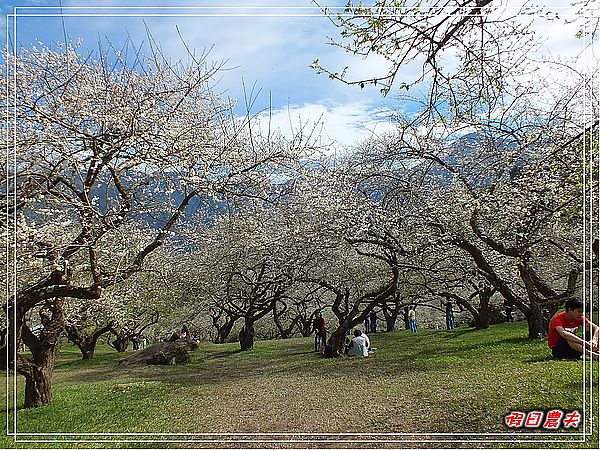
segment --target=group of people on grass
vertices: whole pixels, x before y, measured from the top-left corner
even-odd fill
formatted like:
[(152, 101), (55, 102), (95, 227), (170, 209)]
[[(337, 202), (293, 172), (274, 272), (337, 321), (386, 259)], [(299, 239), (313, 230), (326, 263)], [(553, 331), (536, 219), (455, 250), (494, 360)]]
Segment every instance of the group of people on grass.
[[(548, 345), (554, 359), (579, 359), (584, 355), (588, 357), (600, 358), (599, 350), (600, 328), (583, 315), (583, 302), (575, 298), (569, 298), (565, 303), (565, 310), (555, 316), (550, 323), (548, 337)], [(333, 346), (331, 340), (327, 341), (326, 321), (320, 312), (316, 312), (313, 324), (313, 329), (315, 333), (315, 352), (321, 352), (326, 356), (333, 356)], [(346, 337), (345, 354), (349, 356), (368, 356), (372, 351), (368, 335), (357, 328), (353, 331), (354, 337)], [(409, 327), (413, 334), (416, 330), (416, 324), (414, 308), (410, 308), (408, 314)], [(365, 322), (366, 331), (374, 332), (376, 325), (372, 325), (371, 317), (375, 317), (376, 324), (376, 316), (373, 312), (371, 316), (367, 315)], [(454, 328), (454, 320), (447, 313), (446, 317), (448, 330)], [(583, 338), (577, 335), (578, 330), (584, 323), (587, 330)]]
[[(371, 347), (369, 339), (366, 332), (377, 333), (377, 316), (374, 310), (370, 310), (365, 317), (365, 332), (358, 329), (353, 330), (353, 336), (346, 337), (344, 354), (348, 356), (367, 356), (375, 350)], [(320, 311), (316, 311), (312, 326), (315, 335), (315, 352), (323, 353), (325, 357), (333, 357), (333, 346), (332, 337), (327, 341), (327, 335), (326, 322)], [(416, 322), (416, 304), (408, 308), (408, 322), (410, 331), (415, 333), (417, 329)]]
[[(333, 357), (333, 347), (332, 336), (327, 341), (327, 335), (326, 322), (320, 311), (316, 311), (312, 326), (315, 336), (315, 352), (320, 352), (326, 357)], [(344, 354), (348, 356), (367, 356), (375, 350), (371, 348), (370, 341), (367, 335), (360, 330), (357, 329), (353, 331), (354, 338), (346, 337), (344, 350)], [(371, 316), (367, 315), (366, 323), (376, 316), (374, 314)], [(375, 324), (370, 330), (377, 330)]]
[(367, 356), (375, 351), (371, 346), (370, 341), (367, 335), (360, 330), (356, 328), (353, 332), (354, 338), (347, 337), (345, 344), (345, 351), (344, 353), (348, 356)]

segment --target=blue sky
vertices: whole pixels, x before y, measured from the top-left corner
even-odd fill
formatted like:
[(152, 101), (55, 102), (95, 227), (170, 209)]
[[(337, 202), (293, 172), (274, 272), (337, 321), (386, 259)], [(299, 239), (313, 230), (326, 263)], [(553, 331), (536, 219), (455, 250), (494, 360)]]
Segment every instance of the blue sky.
[[(143, 1), (78, 1), (62, 0), (64, 17), (52, 17), (60, 14), (59, 5), (59, 0), (11, 0), (2, 7), (3, 22), (14, 6), (27, 8), (17, 9), (17, 45), (29, 46), (37, 40), (47, 44), (64, 40), (64, 32), (73, 41), (83, 37), (84, 47), (97, 48), (98, 40), (110, 40), (117, 48), (130, 35), (134, 43), (147, 42), (146, 26), (167, 55), (175, 59), (184, 58), (186, 53), (177, 29), (189, 47), (201, 52), (210, 48), (209, 60), (222, 61), (229, 70), (223, 72), (217, 90), (230, 97), (239, 99), (238, 113), (245, 111), (244, 90), (259, 92), (251, 107), (254, 113), (265, 109), (272, 103), (274, 122), (283, 128), (297, 127), (323, 120), (332, 140), (349, 144), (365, 136), (373, 129), (391, 129), (385, 113), (395, 102), (391, 99), (383, 99), (377, 89), (369, 88), (362, 90), (333, 81), (308, 67), (316, 57), (336, 71), (350, 64), (357, 76), (373, 76), (373, 68), (384, 74), (385, 66), (382, 59), (371, 58), (368, 63), (328, 44), (328, 37), (337, 37), (337, 31), (309, 0), (281, 1)], [(214, 9), (159, 9), (154, 6), (185, 6), (214, 7)], [(97, 7), (114, 5), (144, 7), (140, 9), (101, 9)], [(329, 6), (344, 6), (347, 1), (328, 1)], [(77, 14), (102, 14), (106, 16), (84, 17), (69, 16)], [(86, 9), (70, 9), (69, 6), (84, 6)], [(301, 8), (280, 8), (292, 4)]]
[[(260, 91), (252, 107), (254, 113), (266, 109), (272, 101), (274, 123), (284, 129), (317, 122), (323, 122), (325, 134), (333, 140), (349, 145), (373, 132), (389, 131), (393, 126), (387, 118), (390, 108), (407, 108), (391, 96), (384, 100), (377, 89), (368, 87), (363, 90), (331, 80), (308, 67), (316, 57), (329, 68), (337, 70), (350, 65), (350, 74), (357, 78), (385, 74), (386, 65), (382, 58), (374, 57), (366, 61), (327, 44), (329, 37), (337, 37), (338, 32), (309, 0), (184, 0), (111, 0), (80, 1), (72, 0), (3, 0), (1, 24), (5, 28), (6, 15), (12, 13), (14, 7), (28, 7), (18, 9), (17, 34), (18, 45), (29, 46), (38, 39), (45, 43), (64, 40), (64, 33), (74, 41), (83, 37), (84, 47), (97, 48), (98, 39), (109, 40), (116, 46), (120, 46), (129, 34), (136, 45), (147, 40), (146, 26), (167, 55), (175, 60), (185, 57), (186, 51), (176, 28), (190, 47), (200, 52), (210, 48), (209, 60), (223, 61), (230, 70), (224, 71), (217, 89), (227, 96), (240, 99), (238, 113), (244, 110), (242, 78), (248, 93), (254, 85)], [(547, 45), (564, 54), (571, 54), (575, 39), (562, 39)], [(418, 67), (403, 69), (402, 76), (408, 79), (417, 75)], [(348, 0), (322, 0), (329, 6), (344, 6)], [(171, 7), (190, 6), (213, 9), (175, 9)], [(56, 8), (62, 3), (64, 17), (51, 17), (62, 11)], [(546, 0), (544, 4), (561, 4), (558, 0)], [(75, 17), (70, 14), (87, 14), (87, 17)], [(100, 8), (116, 5), (121, 8), (104, 9)], [(138, 9), (121, 9), (132, 5)], [(27, 17), (28, 13), (44, 17)], [(70, 10), (71, 6), (87, 7)], [(275, 13), (279, 17), (264, 17)], [(546, 32), (542, 22), (540, 32)]]

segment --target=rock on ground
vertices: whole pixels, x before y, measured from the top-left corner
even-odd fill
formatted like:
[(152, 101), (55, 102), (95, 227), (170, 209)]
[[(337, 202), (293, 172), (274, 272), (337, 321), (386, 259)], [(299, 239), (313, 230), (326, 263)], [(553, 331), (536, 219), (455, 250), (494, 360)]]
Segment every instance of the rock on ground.
[(184, 363), (190, 360), (189, 351), (199, 348), (197, 344), (193, 342), (184, 340), (178, 340), (174, 342), (160, 342), (138, 351), (127, 358), (120, 360), (119, 364), (128, 365), (138, 364), (143, 365), (168, 365)]

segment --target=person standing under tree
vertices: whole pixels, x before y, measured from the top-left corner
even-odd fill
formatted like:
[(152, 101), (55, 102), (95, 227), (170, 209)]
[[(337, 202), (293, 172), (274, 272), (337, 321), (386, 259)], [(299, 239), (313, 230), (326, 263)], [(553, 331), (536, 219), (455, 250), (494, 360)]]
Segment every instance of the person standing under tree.
[(371, 310), (368, 317), (369, 317), (370, 326), (369, 328), (365, 328), (365, 331), (369, 329), (371, 333), (376, 333), (377, 331), (377, 321), (378, 319), (375, 311)]
[(453, 305), (450, 299), (446, 303), (445, 307), (445, 311), (446, 323), (447, 330), (451, 330), (455, 328), (454, 318), (453, 311)]
[(326, 344), (326, 323), (320, 311), (315, 312), (315, 318), (313, 321), (312, 327), (315, 334), (315, 352), (321, 351), (321, 348), (324, 348)]
[[(583, 303), (579, 300), (575, 298), (568, 298), (565, 303), (565, 311), (558, 314), (551, 320), (548, 336), (548, 345), (555, 359), (578, 359), (584, 354), (591, 357), (599, 358), (598, 348), (600, 333), (600, 328), (588, 320), (583, 314)], [(576, 334), (580, 326), (585, 323), (591, 330), (593, 337), (589, 340), (581, 338)]]
[(133, 346), (133, 350), (136, 351), (140, 349), (140, 340), (138, 335), (136, 334), (137, 335), (133, 335), (131, 339), (132, 341)]
[(416, 305), (413, 305), (413, 306), (409, 308), (408, 315), (408, 320), (410, 329), (412, 333), (416, 333), (417, 329), (416, 322)]
[(507, 300), (504, 301), (505, 313), (507, 321), (508, 322), (514, 322), (513, 313), (513, 306), (511, 302)]

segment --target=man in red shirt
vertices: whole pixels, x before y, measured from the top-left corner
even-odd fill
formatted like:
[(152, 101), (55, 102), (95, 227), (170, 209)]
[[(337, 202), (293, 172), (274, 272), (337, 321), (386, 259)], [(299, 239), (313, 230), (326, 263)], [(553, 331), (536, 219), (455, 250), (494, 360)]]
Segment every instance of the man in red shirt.
[[(548, 338), (548, 345), (552, 352), (553, 357), (557, 359), (579, 359), (584, 352), (589, 356), (599, 357), (598, 350), (598, 346), (600, 334), (600, 328), (591, 322), (582, 314), (583, 304), (580, 300), (573, 298), (568, 298), (565, 304), (565, 311), (558, 314), (551, 320)], [(576, 334), (579, 327), (584, 323), (590, 327), (593, 333), (592, 339), (588, 341), (581, 338)]]

